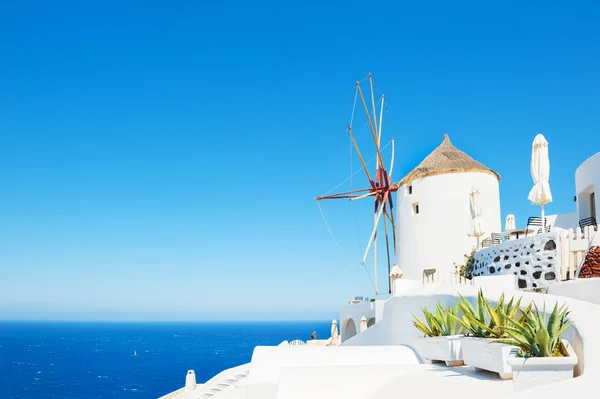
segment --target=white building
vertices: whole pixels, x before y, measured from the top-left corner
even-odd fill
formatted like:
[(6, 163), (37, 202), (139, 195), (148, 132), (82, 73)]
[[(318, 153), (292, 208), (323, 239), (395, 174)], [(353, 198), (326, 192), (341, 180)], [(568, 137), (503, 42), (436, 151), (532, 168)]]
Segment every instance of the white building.
[(577, 230), (580, 226), (580, 222), (586, 222), (583, 224), (594, 224), (589, 218), (594, 218), (597, 222), (597, 209), (600, 209), (600, 200), (595, 194), (596, 189), (600, 186), (600, 153), (596, 153), (581, 163), (575, 172), (575, 179), (576, 197), (575, 195), (576, 206), (574, 211), (569, 213), (549, 215), (547, 217), (547, 222), (553, 228)]
[(596, 218), (596, 210), (600, 208), (600, 199), (596, 197), (595, 192), (596, 188), (600, 186), (600, 153), (597, 153), (582, 163), (576, 171), (575, 176), (577, 196), (577, 212), (580, 220), (585, 218), (592, 217)]
[(454, 271), (454, 263), (460, 264), (464, 263), (464, 255), (476, 246), (477, 238), (468, 236), (469, 225), (471, 218), (469, 196), (473, 188), (478, 189), (484, 229), (487, 236), (494, 232), (501, 232), (501, 221), (499, 187), (500, 175), (472, 158), (452, 145), (447, 134), (443, 142), (414, 169), (400, 181), (397, 196), (397, 262), (406, 279), (422, 281), (424, 270), (435, 269), (441, 282), (450, 276)]

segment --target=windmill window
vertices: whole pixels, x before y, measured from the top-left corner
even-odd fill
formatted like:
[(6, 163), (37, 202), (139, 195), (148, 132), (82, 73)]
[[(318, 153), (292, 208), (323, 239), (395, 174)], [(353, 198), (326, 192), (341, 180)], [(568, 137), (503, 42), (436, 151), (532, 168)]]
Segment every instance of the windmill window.
[(405, 196), (411, 195), (413, 191), (412, 186), (413, 185), (407, 185), (405, 188)]
[(413, 211), (413, 215), (415, 215), (419, 214), (419, 204), (417, 203), (413, 203), (412, 206)]

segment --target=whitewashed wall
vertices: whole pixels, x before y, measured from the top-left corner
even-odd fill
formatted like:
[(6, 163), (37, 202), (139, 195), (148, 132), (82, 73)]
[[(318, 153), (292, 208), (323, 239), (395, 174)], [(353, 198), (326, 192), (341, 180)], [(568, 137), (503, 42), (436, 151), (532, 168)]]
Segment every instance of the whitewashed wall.
[(600, 305), (600, 278), (585, 278), (574, 280), (561, 282), (560, 284), (554, 284), (548, 289), (548, 294), (572, 298), (593, 303), (599, 305)]
[[(570, 229), (574, 229), (578, 227), (579, 217), (578, 212), (572, 212), (564, 214), (545, 215), (548, 224), (553, 228)], [(526, 220), (524, 220), (522, 227), (525, 227)]]
[(600, 215), (600, 154), (599, 152), (582, 163), (576, 171), (575, 175), (577, 198), (577, 211), (580, 219), (582, 219), (590, 216), (590, 207), (589, 192), (596, 191), (595, 198), (596, 218), (598, 219)]
[[(308, 346), (290, 347), (269, 347), (257, 346), (254, 350), (251, 362), (251, 371), (245, 384), (246, 395), (236, 395), (237, 398), (244, 397), (248, 399), (291, 398), (336, 398), (344, 396), (336, 396), (326, 395), (322, 392), (315, 392), (310, 390), (311, 385), (318, 385), (321, 381), (311, 381), (307, 385), (305, 376), (298, 369), (322, 371), (325, 367), (345, 367), (368, 366), (377, 368), (377, 366), (390, 367), (397, 365), (418, 365), (419, 360), (414, 351), (407, 347), (403, 346), (335, 347), (312, 347)], [(300, 395), (291, 395), (289, 389), (292, 384), (297, 388), (302, 385), (304, 390)], [(323, 375), (321, 379), (330, 386), (336, 386), (335, 382)], [(356, 380), (363, 384), (369, 380), (364, 376)], [(294, 373), (287, 374), (286, 369), (294, 368)]]
[(551, 284), (560, 281), (561, 271), (561, 261), (558, 234), (553, 232), (510, 241), (490, 247), (484, 249), (475, 254), (473, 276), (494, 276), (510, 274), (517, 276), (517, 285), (520, 290), (532, 290), (542, 288), (548, 288)]
[[(494, 175), (478, 172), (467, 172), (432, 176), (411, 182), (412, 186), (412, 194), (408, 194), (407, 185), (401, 186), (397, 193), (397, 263), (404, 273), (404, 278), (422, 281), (422, 270), (435, 268), (440, 276), (450, 276), (454, 268), (453, 262), (460, 264), (464, 263), (463, 255), (469, 252), (476, 244), (476, 238), (467, 236), (471, 220), (469, 194), (475, 186), (480, 192), (480, 203), (483, 213), (484, 228), (487, 236), (494, 232), (502, 232), (498, 181)], [(413, 214), (413, 203), (419, 203), (419, 214)]]
[[(340, 322), (341, 327), (339, 332), (341, 335), (342, 342), (359, 333), (360, 321), (362, 317), (365, 317), (368, 321), (372, 319), (372, 324), (380, 320), (385, 302), (384, 300), (377, 300), (373, 302), (366, 302), (355, 304), (343, 304), (340, 310)], [(348, 332), (352, 330), (346, 328), (351, 319), (356, 328), (354, 334)]]

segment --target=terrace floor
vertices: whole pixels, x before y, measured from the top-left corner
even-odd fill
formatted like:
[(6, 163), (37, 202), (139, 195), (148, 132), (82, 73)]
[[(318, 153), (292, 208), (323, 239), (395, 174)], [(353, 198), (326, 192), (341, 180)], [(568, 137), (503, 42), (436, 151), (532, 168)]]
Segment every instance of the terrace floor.
[(376, 399), (401, 398), (439, 398), (500, 398), (509, 397), (514, 392), (512, 380), (501, 380), (497, 374), (483, 371), (479, 372), (470, 366), (455, 367), (433, 364), (434, 365), (420, 364), (419, 365), (391, 366), (337, 366), (315, 367), (293, 367), (282, 370), (277, 391), (276, 399), (325, 398), (369, 398)]

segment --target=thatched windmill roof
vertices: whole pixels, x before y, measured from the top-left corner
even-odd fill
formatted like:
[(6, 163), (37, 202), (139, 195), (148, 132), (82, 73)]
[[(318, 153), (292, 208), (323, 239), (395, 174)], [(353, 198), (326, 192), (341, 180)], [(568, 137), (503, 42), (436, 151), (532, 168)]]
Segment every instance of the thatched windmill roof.
[(412, 181), (426, 177), (443, 174), (470, 172), (480, 172), (492, 174), (500, 181), (500, 176), (495, 172), (458, 149), (451, 144), (449, 136), (445, 133), (443, 142), (416, 167), (410, 172), (399, 182), (395, 185), (401, 186)]

